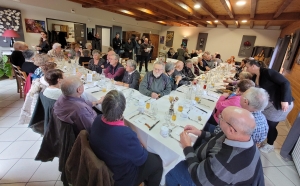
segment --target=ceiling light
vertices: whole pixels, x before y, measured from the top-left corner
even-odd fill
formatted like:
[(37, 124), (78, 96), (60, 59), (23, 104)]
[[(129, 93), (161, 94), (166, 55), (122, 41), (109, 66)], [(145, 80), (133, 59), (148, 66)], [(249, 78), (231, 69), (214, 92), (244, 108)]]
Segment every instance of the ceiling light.
[(237, 6), (242, 6), (246, 4), (246, 1), (239, 1), (237, 2), (236, 3)]
[(246, 23), (247, 21), (248, 20), (243, 20), (240, 22)]
[(218, 20), (213, 21), (216, 23), (218, 23)]
[(207, 23), (212, 24), (212, 22), (210, 21), (206, 21)]
[(200, 4), (195, 4), (194, 7), (195, 9), (199, 9), (201, 7)]

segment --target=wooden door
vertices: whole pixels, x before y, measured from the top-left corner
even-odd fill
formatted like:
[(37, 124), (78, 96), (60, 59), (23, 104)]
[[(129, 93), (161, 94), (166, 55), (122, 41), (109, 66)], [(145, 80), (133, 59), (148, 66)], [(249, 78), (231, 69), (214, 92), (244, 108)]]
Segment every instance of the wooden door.
[(85, 46), (86, 40), (86, 24), (74, 24), (75, 40), (76, 42), (82, 44), (80, 45)]
[(155, 59), (158, 57), (158, 53), (159, 39), (159, 35), (155, 34), (150, 34), (149, 37), (151, 41), (151, 42), (154, 47), (152, 55), (152, 57), (150, 58)]

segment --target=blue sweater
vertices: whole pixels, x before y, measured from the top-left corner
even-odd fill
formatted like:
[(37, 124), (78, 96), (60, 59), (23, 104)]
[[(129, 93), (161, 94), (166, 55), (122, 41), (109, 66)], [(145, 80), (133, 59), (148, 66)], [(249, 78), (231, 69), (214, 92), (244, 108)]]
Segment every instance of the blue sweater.
[(136, 181), (137, 176), (138, 172), (138, 167), (144, 164), (147, 158), (148, 154), (147, 150), (142, 147), (136, 133), (126, 126), (122, 126), (110, 125), (105, 123), (101, 120), (102, 115), (98, 115), (94, 121), (91, 129), (90, 136), (90, 144), (97, 157), (105, 162), (108, 167), (113, 173), (113, 178), (115, 181), (115, 186), (133, 186)]

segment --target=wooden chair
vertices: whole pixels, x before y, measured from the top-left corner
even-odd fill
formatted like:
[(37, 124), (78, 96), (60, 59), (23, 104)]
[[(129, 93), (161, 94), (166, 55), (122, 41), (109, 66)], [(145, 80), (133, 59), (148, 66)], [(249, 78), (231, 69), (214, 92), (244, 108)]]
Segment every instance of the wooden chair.
[(82, 62), (82, 66), (88, 69), (89, 62)]
[(27, 77), (27, 76), (26, 72), (23, 72), (20, 68), (19, 66), (12, 65), (15, 73), (16, 78), (18, 83), (17, 82), (18, 86), (19, 84), (18, 93), (20, 93), (20, 98), (22, 98), (23, 97), (23, 93), (24, 93), (24, 99), (26, 95), (25, 94), (24, 90)]
[(19, 83), (17, 74), (18, 72), (17, 66), (16, 66), (12, 64), (10, 65), (12, 65), (12, 69), (15, 77), (16, 78), (17, 86), (17, 93), (20, 93), (20, 84)]

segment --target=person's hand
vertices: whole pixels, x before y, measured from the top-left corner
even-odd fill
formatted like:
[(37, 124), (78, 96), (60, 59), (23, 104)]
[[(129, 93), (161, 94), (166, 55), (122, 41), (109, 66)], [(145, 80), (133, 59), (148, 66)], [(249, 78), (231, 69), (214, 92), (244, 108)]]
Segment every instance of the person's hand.
[(36, 50), (41, 50), (41, 47), (36, 47)]
[(183, 131), (180, 135), (180, 142), (183, 148), (190, 146), (191, 146), (191, 139), (187, 132), (185, 131)]
[(82, 48), (79, 48), (79, 51), (82, 52)]
[(153, 92), (152, 91), (151, 97), (155, 99), (159, 98), (159, 95), (157, 93)]
[(207, 66), (205, 67), (208, 72), (209, 70), (211, 69)]
[(188, 132), (186, 133), (191, 133), (197, 136), (200, 136), (202, 132), (202, 131), (198, 129), (194, 126), (190, 125), (186, 125), (184, 128), (184, 131)]
[(182, 76), (176, 76), (175, 79), (176, 77), (176, 82), (180, 82), (178, 81), (182, 80)]
[(132, 51), (133, 50), (128, 51), (131, 53)]
[(223, 93), (222, 96), (225, 96), (223, 97), (227, 98), (229, 97), (229, 93)]
[(196, 85), (198, 82), (197, 78), (196, 80), (195, 78), (192, 82), (193, 85)]
[(104, 100), (104, 96), (100, 98), (101, 99), (97, 101), (98, 104), (102, 104), (103, 100)]
[(119, 86), (123, 85), (123, 82), (115, 81), (116, 86), (117, 85), (121, 85)]
[(99, 66), (103, 69), (104, 69), (104, 65)]
[(227, 78), (228, 79), (222, 81), (225, 83), (232, 83), (234, 81), (232, 80)]
[(288, 102), (281, 102), (282, 110), (285, 112), (288, 110), (289, 106)]

